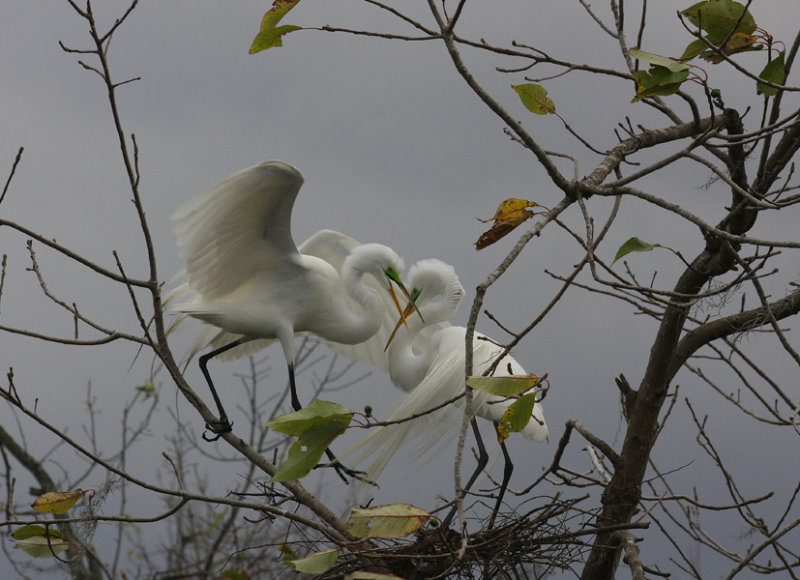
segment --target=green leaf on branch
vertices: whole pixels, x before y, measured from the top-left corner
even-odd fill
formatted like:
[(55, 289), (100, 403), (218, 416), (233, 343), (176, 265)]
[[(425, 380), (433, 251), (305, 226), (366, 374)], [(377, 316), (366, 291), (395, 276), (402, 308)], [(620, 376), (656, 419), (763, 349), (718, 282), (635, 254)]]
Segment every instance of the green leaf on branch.
[[(706, 32), (705, 40), (718, 48), (721, 53), (728, 56), (738, 53), (754, 50), (761, 50), (761, 45), (755, 45), (757, 38), (751, 34), (758, 29), (752, 16), (743, 4), (729, 0), (708, 0), (694, 5), (681, 12), (691, 23)], [(710, 49), (702, 39), (697, 39), (688, 45), (680, 59), (688, 60), (698, 55), (702, 58), (716, 64), (721, 62), (725, 59), (716, 51)]]
[(18, 542), (12, 547), (22, 550), (32, 557), (41, 558), (51, 558), (63, 552), (72, 547), (71, 543), (67, 541), (61, 533), (55, 530), (49, 530), (43, 526), (33, 525), (27, 525), (15, 531), (11, 536)]
[(667, 96), (675, 93), (680, 89), (681, 84), (689, 77), (689, 69), (676, 72), (675, 73), (664, 67), (655, 65), (650, 67), (649, 71), (638, 71), (632, 74), (633, 77), (637, 84), (637, 93), (632, 102), (637, 102), (646, 97), (653, 96)]
[(679, 60), (684, 61), (688, 61), (702, 53), (707, 52), (714, 52), (709, 49), (707, 44), (701, 39), (696, 39), (687, 46), (683, 54), (679, 58)]
[(265, 425), (276, 431), (298, 437), (297, 441), (289, 448), (287, 460), (278, 469), (271, 481), (294, 481), (307, 475), (319, 462), (322, 455), (332, 442), (348, 428), (353, 416), (352, 411), (340, 405), (316, 399), (312, 404), (294, 413), (277, 417)]
[(632, 237), (623, 244), (619, 249), (616, 254), (612, 264), (629, 253), (634, 252), (647, 252), (652, 250), (657, 247), (661, 247), (661, 244), (653, 244), (645, 242), (636, 237)]
[(348, 522), (349, 532), (357, 538), (378, 538), (391, 539), (404, 537), (416, 531), (426, 524), (432, 516), (426, 511), (409, 504), (398, 503), (371, 508), (354, 508)]
[(678, 60), (665, 57), (636, 48), (632, 48), (630, 52), (633, 57), (651, 65), (648, 71), (638, 71), (632, 74), (637, 86), (637, 93), (632, 102), (637, 102), (648, 96), (664, 96), (673, 94), (679, 90), (682, 83), (688, 78), (690, 71), (690, 66)]
[(690, 71), (686, 70), (677, 72), (672, 72), (667, 68), (659, 66), (652, 66), (649, 71), (638, 71), (632, 74), (637, 86), (637, 93), (631, 102), (637, 102), (646, 97), (653, 96), (664, 96), (674, 94), (679, 90), (681, 85), (687, 78)]
[(290, 561), (285, 564), (292, 565), (299, 572), (310, 574), (322, 574), (331, 568), (335, 564), (339, 554), (339, 549), (331, 549), (323, 551), (316, 552), (309, 555), (304, 558)]
[(648, 63), (654, 66), (662, 67), (668, 69), (670, 72), (677, 73), (690, 70), (690, 66), (678, 60), (666, 57), (645, 51), (638, 48), (632, 48), (630, 51), (631, 56), (637, 59)]
[[(774, 84), (783, 85), (785, 81), (786, 77), (784, 58), (784, 52), (780, 52), (778, 57), (769, 62), (759, 75), (759, 78)], [(778, 88), (772, 87), (762, 83), (757, 83), (757, 93), (762, 94), (768, 97), (774, 96), (779, 92)]]
[(532, 374), (530, 375), (516, 375), (496, 377), (473, 376), (467, 377), (466, 384), (473, 389), (492, 395), (504, 397), (510, 397), (522, 394), (534, 387), (543, 379)]
[(249, 51), (251, 55), (273, 47), (278, 47), (282, 46), (282, 36), (291, 32), (302, 29), (300, 26), (288, 25), (278, 26), (280, 20), (301, 0), (275, 0), (272, 7), (263, 17), (261, 23), (259, 32), (254, 39)]
[(315, 400), (312, 404), (295, 412), (277, 417), (266, 423), (266, 426), (274, 430), (288, 435), (299, 436), (315, 425), (321, 425), (331, 422), (339, 422), (345, 426), (349, 425), (353, 412), (342, 405), (321, 400)]
[(699, 2), (681, 12), (691, 23), (707, 33), (707, 40), (718, 47), (730, 36), (736, 33), (751, 35), (757, 28), (756, 23), (744, 4), (730, 0), (709, 0)]
[(547, 96), (547, 92), (545, 88), (539, 84), (529, 83), (531, 84), (513, 85), (511, 86), (518, 94), (524, 106), (530, 111), (540, 115), (551, 114), (555, 114), (555, 106), (553, 100)]
[(520, 432), (527, 426), (531, 419), (532, 412), (536, 402), (537, 393), (533, 392), (522, 396), (513, 403), (509, 407), (504, 413), (496, 428), (498, 439), (498, 443), (502, 444), (513, 432)]

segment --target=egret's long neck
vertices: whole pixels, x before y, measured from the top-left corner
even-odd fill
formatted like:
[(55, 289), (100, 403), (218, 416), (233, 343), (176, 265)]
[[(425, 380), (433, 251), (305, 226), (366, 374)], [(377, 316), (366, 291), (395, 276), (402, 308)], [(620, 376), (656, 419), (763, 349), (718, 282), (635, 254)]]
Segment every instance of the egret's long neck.
[[(340, 329), (352, 337), (350, 343), (354, 344), (365, 341), (376, 333), (381, 325), (384, 306), (383, 302), (376, 292), (363, 284), (362, 279), (365, 272), (357, 268), (347, 268), (342, 273), (341, 277), (348, 294), (361, 310), (360, 312), (348, 312), (345, 321), (345, 327)], [(346, 342), (342, 340), (338, 342)]]
[(432, 333), (427, 337), (420, 337), (420, 341), (425, 341), (424, 347), (422, 344), (415, 352), (414, 342), (423, 328), (451, 320), (460, 304), (462, 294), (445, 291), (441, 301), (423, 305), (420, 309), (424, 323), (415, 313), (407, 321), (409, 326), (408, 330), (401, 328), (398, 332), (388, 351), (390, 377), (395, 385), (408, 392), (412, 391), (422, 380), (428, 372), (436, 353), (438, 342), (436, 337), (437, 329), (431, 329)]

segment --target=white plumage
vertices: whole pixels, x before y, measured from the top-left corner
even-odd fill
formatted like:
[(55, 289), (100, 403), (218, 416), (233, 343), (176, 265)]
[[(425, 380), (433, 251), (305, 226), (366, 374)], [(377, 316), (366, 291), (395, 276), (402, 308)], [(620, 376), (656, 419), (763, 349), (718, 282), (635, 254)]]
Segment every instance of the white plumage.
[[(367, 340), (385, 325), (385, 297), (395, 296), (391, 285), (394, 281), (408, 297), (398, 274), (404, 267), (402, 259), (388, 247), (378, 244), (365, 244), (350, 248), (335, 267), (321, 257), (311, 255), (317, 243), (309, 244), (308, 253), (299, 252), (292, 238), (290, 224), (293, 205), (304, 179), (296, 168), (279, 161), (268, 161), (236, 173), (182, 205), (172, 216), (181, 257), (186, 261), (186, 282), (174, 290), (167, 300), (171, 309), (180, 314), (173, 327), (189, 316), (211, 325), (198, 340), (192, 354), (207, 346), (215, 350), (201, 358), (201, 366), (219, 407), (220, 420), (207, 426), (217, 434), (231, 429), (205, 368), (207, 359), (227, 351), (233, 356), (240, 356), (269, 344), (262, 339), (276, 339), (281, 343), (290, 374), (293, 408), (299, 409), (293, 374), (293, 340), (296, 333), (310, 333), (329, 341), (352, 344)], [(328, 234), (319, 231), (310, 241)]]

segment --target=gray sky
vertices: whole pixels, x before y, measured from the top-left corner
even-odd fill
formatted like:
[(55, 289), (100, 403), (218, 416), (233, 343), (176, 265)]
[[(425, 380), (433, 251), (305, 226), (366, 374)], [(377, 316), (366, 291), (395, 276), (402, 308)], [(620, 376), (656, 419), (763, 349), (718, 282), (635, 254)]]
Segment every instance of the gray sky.
[[(554, 206), (560, 196), (533, 158), (502, 133), (502, 123), (466, 88), (438, 42), (402, 43), (301, 30), (284, 38), (284, 47), (253, 56), (246, 53), (269, 2), (172, 1), (142, 3), (115, 37), (109, 57), (116, 81), (142, 77), (117, 92), (126, 133), (135, 133), (140, 150), (141, 190), (156, 247), (161, 280), (168, 281), (181, 266), (168, 216), (183, 201), (235, 171), (267, 159), (281, 159), (298, 167), (307, 178), (294, 209), (293, 234), (298, 243), (322, 227), (342, 231), (363, 242), (379, 241), (392, 247), (410, 263), (434, 256), (454, 265), (469, 295), (454, 323), (465, 323), (474, 287), (495, 267), (519, 236), (517, 232), (477, 254), (472, 245), (485, 227), (474, 218), (488, 218), (502, 199), (519, 196)], [(116, 138), (100, 80), (58, 47), (58, 39), (73, 48), (88, 48), (86, 27), (65, 2), (9, 0), (0, 9), (0, 128), (0, 173), (5, 175), (20, 145), (26, 149), (1, 215), (41, 232), (113, 269), (112, 249), (117, 249), (132, 276), (144, 277), (143, 246), (125, 184)], [(597, 434), (619, 445), (622, 432), (614, 376), (624, 372), (634, 385), (640, 380), (655, 325), (623, 305), (572, 289), (558, 310), (513, 352), (530, 372), (549, 373), (553, 386), (544, 406), (553, 441), (558, 441), (567, 418), (576, 417)], [(18, 387), (29, 402), (38, 396), (40, 413), (77, 434), (86, 420), (84, 400), (87, 381), (92, 382), (102, 428), (119, 428), (119, 406), (145, 378), (146, 363), (128, 370), (135, 349), (119, 343), (98, 349), (67, 348), (3, 334), (0, 366), (14, 368)], [(598, 31), (576, 2), (515, 0), (499, 4), (482, 1), (468, 3), (461, 32), (500, 43), (516, 37), (564, 58), (624, 69), (614, 41)], [(490, 292), (484, 306), (516, 330), (538, 313), (557, 287), (543, 270), (567, 274), (581, 253), (562, 230), (549, 226)], [(678, 381), (702, 414), (712, 413), (712, 428), (740, 475), (769, 472), (771, 481), (795, 477), (799, 447), (787, 434), (770, 435), (771, 457), (759, 443), (763, 427), (733, 412), (690, 375)], [(546, 84), (559, 112), (599, 149), (615, 145), (613, 129), (628, 114), (635, 123), (660, 124), (643, 105), (630, 104), (633, 86), (574, 74)], [(28, 265), (23, 237), (0, 229), (0, 247), (9, 257), (0, 323), (69, 335), (72, 321), (42, 298)], [(107, 325), (137, 330), (125, 293), (40, 248), (38, 256), (51, 290)], [(499, 74), (493, 67), (519, 63), (465, 50), (476, 77), (549, 148), (577, 156), (580, 176), (588, 174), (600, 158), (586, 153), (555, 116), (535, 117), (524, 109), (509, 85), (524, 82), (522, 74)], [(601, 253), (607, 259), (633, 234), (694, 256), (702, 243), (695, 230), (640, 203), (628, 203)], [(720, 184), (701, 190), (709, 175), (689, 165), (647, 181), (650, 191), (693, 206), (700, 216), (714, 221), (720, 217), (717, 199), (730, 195)], [(383, 13), (362, 4), (307, 2), (288, 15), (287, 23), (398, 30)], [(682, 404), (656, 451), (666, 470), (702, 458)], [(688, 3), (650, 3), (653, 19), (645, 37), (647, 50), (667, 52), (690, 39), (673, 15)], [(550, 460), (555, 447), (513, 442), (512, 451), (520, 460), (511, 485), (521, 487)], [(354, 408), (387, 403), (398, 395), (385, 377), (373, 375), (368, 386), (343, 393), (337, 400)], [(775, 2), (756, 14), (761, 27), (788, 43), (795, 19), (785, 17), (792, 2)], [(631, 261), (641, 267), (644, 279), (656, 267), (663, 282), (681, 266), (664, 250)], [(391, 499), (420, 499), (432, 490), (422, 477), (412, 477), (384, 487)], [(742, 108), (752, 98), (714, 69), (729, 105)], [(103, 23), (111, 23), (125, 3), (108, 1), (95, 9)], [(712, 472), (699, 466), (676, 476), (688, 489)], [(273, 385), (283, 385), (285, 374), (279, 349), (271, 347)], [(55, 441), (37, 438), (28, 423), (31, 449), (44, 453)], [(203, 423), (181, 400), (182, 420), (200, 430)], [(794, 371), (782, 360), (769, 368), (788, 380)], [(502, 332), (483, 317), (479, 329), (502, 340)], [(157, 414), (154, 430), (171, 428), (172, 419), (164, 412)], [(148, 444), (156, 462), (164, 445), (156, 435)], [(446, 494), (452, 480), (448, 469), (435, 490)], [(600, 217), (609, 211), (606, 200), (590, 200)], [(582, 230), (577, 206), (565, 220)], [(164, 385), (164, 402), (174, 404), (173, 387)], [(586, 468), (586, 458), (575, 451), (573, 465)], [(595, 3), (599, 15), (610, 21), (605, 3)], [(0, 407), (0, 423), (13, 421), (7, 409)], [(222, 494), (232, 483), (221, 478), (215, 491)], [(763, 493), (756, 480), (746, 493)], [(219, 363), (215, 377), (230, 372)]]

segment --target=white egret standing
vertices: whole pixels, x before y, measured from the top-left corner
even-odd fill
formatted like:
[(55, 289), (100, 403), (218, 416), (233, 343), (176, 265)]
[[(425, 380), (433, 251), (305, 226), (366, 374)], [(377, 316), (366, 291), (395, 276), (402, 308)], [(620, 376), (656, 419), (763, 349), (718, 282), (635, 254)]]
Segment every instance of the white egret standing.
[[(371, 339), (355, 345), (329, 344), (331, 348), (342, 355), (388, 372), (395, 386), (409, 392), (409, 396), (384, 420), (389, 421), (407, 418), (431, 409), (460, 394), (464, 388), (466, 328), (434, 325), (449, 322), (455, 314), (464, 296), (464, 290), (453, 267), (439, 260), (430, 259), (417, 262), (409, 270), (408, 281), (414, 288), (415, 302), (421, 317), (407, 318), (408, 330), (400, 329), (400, 323), (390, 332), (394, 319), (384, 317), (384, 325)], [(420, 447), (427, 450), (449, 430), (460, 423), (464, 412), (456, 406), (450, 405), (419, 419), (379, 428), (344, 455), (356, 454), (357, 460), (362, 461), (378, 453), (378, 457), (366, 472), (367, 481), (376, 481), (399, 448), (421, 438)], [(339, 269), (343, 266), (343, 256), (360, 244), (356, 240), (334, 232), (321, 232), (301, 247), (317, 253)], [(473, 374), (480, 375), (494, 364), (502, 349), (484, 335), (476, 332), (473, 343)], [(474, 391), (473, 405), (476, 415), (497, 423), (512, 401)], [(541, 404), (536, 403), (530, 421), (523, 431), (526, 438), (536, 442), (550, 440)], [(496, 365), (494, 376), (528, 374), (509, 354)], [(473, 419), (472, 425), (481, 453), (477, 467), (464, 488), (469, 489), (489, 460), (476, 423)], [(505, 462), (504, 479), (497, 501), (498, 508), (514, 467), (503, 444)]]
[(377, 244), (366, 244), (353, 249), (339, 271), (323, 259), (299, 253), (290, 231), (291, 211), (304, 178), (296, 168), (280, 161), (268, 161), (236, 173), (182, 205), (172, 216), (181, 256), (186, 262), (187, 283), (174, 291), (175, 298), (184, 302), (171, 305), (172, 310), (208, 323), (219, 329), (205, 336), (214, 350), (200, 357), (200, 366), (221, 416), (205, 426), (217, 436), (232, 429), (207, 369), (208, 360), (238, 346), (260, 339), (276, 339), (281, 343), (288, 367), (292, 405), (295, 410), (301, 409), (295, 386), (293, 340), (296, 333), (312, 333), (326, 340), (353, 344), (369, 339), (383, 324), (384, 302), (375, 290), (361, 283), (364, 274), (372, 274), (380, 287), (393, 297), (392, 281), (408, 296), (398, 273), (404, 266), (401, 258), (388, 247)]
[[(388, 349), (389, 372), (395, 385), (409, 392), (409, 396), (383, 420), (389, 422), (407, 418), (434, 408), (461, 394), (464, 389), (466, 328), (458, 326), (435, 328), (430, 325), (451, 320), (460, 304), (464, 291), (452, 266), (437, 260), (423, 260), (410, 267), (407, 285), (413, 286), (412, 294), (417, 294), (416, 303), (424, 319), (424, 323), (416, 318), (409, 319), (409, 332), (398, 331)], [(377, 459), (364, 471), (368, 481), (376, 481), (393, 456), (399, 449), (415, 442), (419, 443), (420, 455), (433, 448), (446, 432), (460, 423), (463, 412), (459, 405), (449, 405), (426, 416), (413, 420), (379, 427), (343, 456), (355, 454), (356, 462), (377, 455)], [(484, 335), (476, 332), (473, 341), (473, 375), (481, 375), (495, 364), (503, 349)], [(513, 401), (474, 390), (473, 405), (476, 415), (497, 424)], [(538, 443), (550, 439), (541, 404), (534, 405), (531, 419), (522, 432), (525, 437)], [(493, 376), (529, 374), (512, 356), (506, 355), (496, 364)], [(474, 418), (472, 424), (480, 452), (477, 468), (463, 488), (469, 489), (489, 461)], [(505, 444), (500, 444), (505, 460), (504, 474), (495, 509), (495, 514), (500, 505), (513, 469)]]

